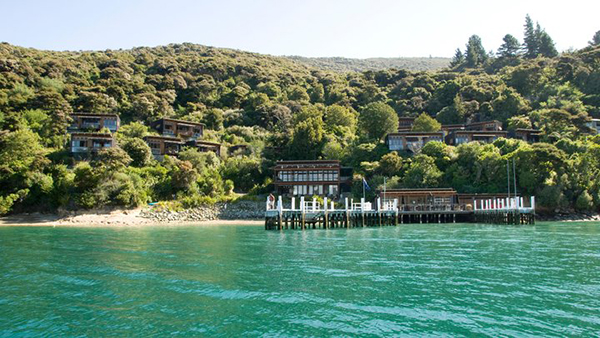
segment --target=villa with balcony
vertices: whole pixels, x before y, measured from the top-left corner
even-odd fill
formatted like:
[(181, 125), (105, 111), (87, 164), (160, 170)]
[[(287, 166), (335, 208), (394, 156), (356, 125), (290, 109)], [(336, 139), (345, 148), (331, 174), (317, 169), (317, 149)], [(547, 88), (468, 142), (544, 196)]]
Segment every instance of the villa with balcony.
[(160, 119), (151, 123), (150, 127), (158, 132), (164, 136), (177, 137), (187, 141), (188, 140), (200, 139), (203, 135), (204, 125), (205, 124), (175, 119), (165, 118)]
[(113, 147), (115, 143), (113, 136), (109, 133), (92, 133), (78, 132), (74, 132), (70, 134), (71, 138), (70, 147), (70, 152), (74, 155), (81, 157), (86, 157), (87, 155), (95, 153), (102, 149), (107, 148)]
[(415, 153), (419, 152), (423, 146), (429, 142), (434, 141), (444, 142), (444, 132), (417, 132), (407, 131), (405, 132), (391, 133), (387, 135), (385, 141), (390, 151), (409, 151)]
[(221, 144), (219, 143), (206, 141), (198, 140), (191, 140), (186, 143), (187, 146), (191, 146), (196, 148), (201, 152), (213, 152), (218, 156), (220, 157), (221, 153)]
[(184, 146), (185, 142), (176, 137), (166, 136), (147, 136), (143, 138), (149, 146), (153, 155), (157, 159), (162, 159), (166, 155), (173, 156), (177, 156), (183, 146)]
[(89, 113), (84, 113), (78, 112), (70, 115), (72, 119), (72, 124), (68, 127), (68, 131), (72, 132), (91, 131), (98, 131), (104, 128), (108, 128), (112, 134), (117, 131), (120, 125), (120, 119), (117, 114)]
[(345, 192), (349, 192), (351, 187), (352, 173), (352, 168), (341, 167), (340, 161), (330, 160), (318, 160), (314, 161), (278, 161), (273, 169), (274, 171), (274, 179), (273, 183), (278, 194), (290, 196), (310, 196), (317, 195), (321, 196), (338, 197)]
[(449, 145), (456, 146), (465, 143), (476, 141), (484, 143), (490, 143), (494, 142), (497, 138), (506, 138), (508, 133), (505, 131), (485, 131), (463, 130), (455, 130), (446, 136), (446, 143)]
[(530, 143), (535, 143), (540, 141), (541, 133), (541, 131), (536, 129), (530, 129), (518, 128), (516, 129), (508, 132), (508, 137), (516, 139), (520, 139)]

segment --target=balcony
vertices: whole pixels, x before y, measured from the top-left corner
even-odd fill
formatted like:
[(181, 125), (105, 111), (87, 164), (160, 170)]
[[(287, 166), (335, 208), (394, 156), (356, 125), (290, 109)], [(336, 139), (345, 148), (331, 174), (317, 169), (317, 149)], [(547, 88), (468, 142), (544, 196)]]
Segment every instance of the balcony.
[(71, 152), (74, 153), (79, 153), (86, 152), (88, 151), (88, 147), (72, 146), (71, 148)]

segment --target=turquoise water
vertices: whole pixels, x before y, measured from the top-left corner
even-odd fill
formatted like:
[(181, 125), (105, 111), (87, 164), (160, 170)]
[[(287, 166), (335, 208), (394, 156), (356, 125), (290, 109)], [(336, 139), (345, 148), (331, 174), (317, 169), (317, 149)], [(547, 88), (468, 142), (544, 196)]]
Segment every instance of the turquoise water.
[(176, 227), (122, 229), (100, 228), (0, 228), (0, 336), (146, 336), (150, 335), (219, 336), (354, 336), (358, 335), (475, 336), (600, 336), (600, 224), (546, 224), (533, 226), (499, 226), (464, 224), (422, 224), (370, 229), (350, 229), (268, 232), (257, 226)]

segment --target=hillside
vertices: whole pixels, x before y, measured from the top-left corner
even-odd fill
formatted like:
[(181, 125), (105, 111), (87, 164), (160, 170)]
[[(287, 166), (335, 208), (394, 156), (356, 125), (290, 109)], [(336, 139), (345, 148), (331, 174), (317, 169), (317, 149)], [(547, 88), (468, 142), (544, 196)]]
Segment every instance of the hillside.
[[(600, 140), (586, 124), (591, 117), (600, 117), (600, 47), (591, 47), (572, 53), (549, 57), (488, 58), (472, 66), (466, 63), (452, 69), (413, 72), (401, 68), (349, 73), (326, 71), (285, 58), (191, 44), (176, 44), (152, 48), (75, 52), (53, 52), (0, 44), (0, 215), (12, 211), (93, 208), (113, 205), (131, 207), (158, 200), (185, 208), (233, 198), (232, 190), (255, 195), (271, 191), (272, 165), (279, 159), (336, 159), (355, 169), (355, 192), (360, 195), (362, 176), (376, 189), (387, 176), (388, 187), (452, 187), (461, 192), (505, 192), (507, 160), (515, 159), (519, 193), (538, 196), (540, 204), (550, 210), (576, 208), (583, 211), (597, 210), (600, 205)], [(541, 143), (499, 139), (492, 144), (468, 143), (456, 147), (432, 141), (418, 154), (390, 152), (382, 141), (387, 133), (397, 131), (399, 116), (430, 116), (444, 125), (498, 119), (506, 129), (533, 128), (541, 130)], [(149, 123), (164, 116), (206, 124), (205, 140), (223, 144), (223, 157), (189, 148), (157, 162), (143, 138), (150, 133)], [(66, 132), (72, 112), (114, 113), (120, 116), (123, 125), (115, 135), (117, 146), (102, 150), (88, 161), (77, 162), (69, 153), (70, 136)], [(227, 147), (242, 144), (242, 150), (229, 154)]]
[(288, 56), (288, 58), (306, 65), (324, 70), (340, 72), (361, 72), (369, 70), (373, 71), (393, 68), (414, 71), (430, 71), (439, 70), (448, 67), (450, 62), (450, 58), (434, 57), (410, 57), (388, 58), (371, 58), (361, 59), (337, 57), (321, 57), (313, 58), (297, 56)]

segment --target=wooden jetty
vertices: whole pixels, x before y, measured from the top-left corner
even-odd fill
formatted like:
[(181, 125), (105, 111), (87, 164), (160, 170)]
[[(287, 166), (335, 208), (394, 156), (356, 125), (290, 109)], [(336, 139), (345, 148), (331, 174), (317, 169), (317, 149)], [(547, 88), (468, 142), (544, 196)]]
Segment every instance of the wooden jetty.
[(267, 199), (265, 217), (265, 229), (270, 230), (297, 229), (320, 229), (395, 226), (405, 223), (443, 223), (468, 222), (503, 224), (535, 224), (535, 198), (531, 197), (530, 206), (525, 208), (522, 197), (517, 197), (480, 201), (479, 206), (477, 201), (473, 201), (473, 205), (457, 204), (441, 204), (398, 205), (398, 199), (388, 200), (383, 200), (377, 197), (375, 206), (361, 198), (359, 204), (345, 197), (343, 208), (325, 197), (322, 203), (314, 198), (308, 202), (302, 196), (297, 204), (295, 198), (291, 198), (289, 208), (285, 208), (281, 195), (276, 201)]

